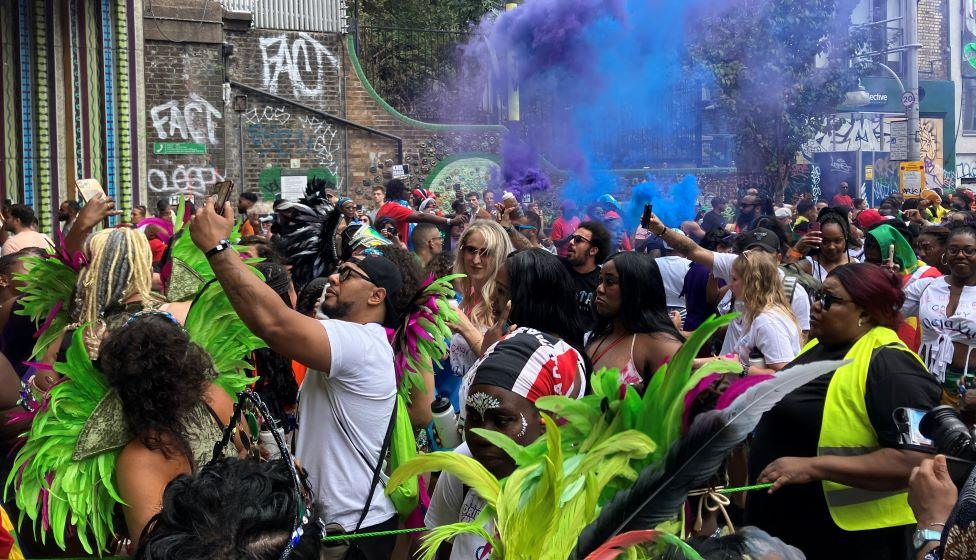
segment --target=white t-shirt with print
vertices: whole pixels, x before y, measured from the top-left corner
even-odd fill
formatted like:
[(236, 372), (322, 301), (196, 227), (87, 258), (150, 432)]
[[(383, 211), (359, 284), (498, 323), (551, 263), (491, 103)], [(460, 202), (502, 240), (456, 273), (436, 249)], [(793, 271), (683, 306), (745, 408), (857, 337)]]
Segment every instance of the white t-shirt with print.
[[(331, 371), (327, 373), (309, 369), (301, 387), (298, 412), (299, 429), (296, 438), (296, 455), (309, 475), (309, 481), (322, 507), (322, 517), (326, 523), (338, 523), (347, 531), (354, 530), (367, 496), (376, 464), (395, 404), (396, 386), (393, 351), (383, 327), (377, 323), (361, 324), (337, 320), (322, 320), (322, 324), (328, 334), (331, 351)], [(361, 526), (368, 527), (386, 521), (397, 512), (385, 492), (382, 478), (372, 497), (370, 510)]]
[[(425, 525), (432, 528), (462, 522), (474, 521), (486, 505), (483, 499), (471, 488), (466, 488), (458, 478), (447, 472), (442, 472), (439, 477), (425, 518)], [(470, 534), (460, 534), (453, 538), (450, 560), (486, 560), (491, 554), (486, 541), (478, 535)], [(466, 443), (462, 443), (453, 451), (469, 457), (471, 454)], [(490, 534), (494, 533), (494, 524), (490, 520), (485, 526), (485, 530)]]
[[(810, 327), (810, 300), (806, 291), (801, 285), (795, 284), (791, 306), (799, 327), (801, 331), (808, 331)], [(732, 266), (738, 255), (727, 253), (714, 253), (712, 272), (713, 276), (731, 284)], [(721, 351), (723, 355), (736, 352), (735, 348), (745, 329), (745, 320), (741, 315), (729, 324)], [(717, 307), (722, 314), (731, 312), (732, 293), (729, 289)], [(741, 312), (743, 308), (741, 300), (736, 300), (735, 305), (735, 310)], [(781, 277), (785, 276), (781, 269), (777, 269)]]
[(748, 366), (749, 356), (753, 349), (758, 349), (762, 354), (766, 364), (778, 364), (791, 362), (800, 352), (800, 334), (794, 321), (781, 312), (773, 311), (765, 311), (757, 316), (739, 338), (735, 346), (736, 351), (743, 366)]
[(686, 307), (685, 299), (681, 294), (683, 290), (685, 277), (690, 267), (691, 261), (683, 257), (677, 256), (664, 256), (655, 259), (662, 277), (666, 295), (667, 305), (670, 308), (682, 308)]

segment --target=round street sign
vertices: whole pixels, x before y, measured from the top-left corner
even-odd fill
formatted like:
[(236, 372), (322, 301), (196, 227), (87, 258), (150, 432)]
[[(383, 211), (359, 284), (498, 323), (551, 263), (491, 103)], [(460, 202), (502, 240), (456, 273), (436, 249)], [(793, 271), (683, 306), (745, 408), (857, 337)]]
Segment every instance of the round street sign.
[(916, 101), (916, 97), (911, 91), (907, 91), (902, 94), (901, 99), (902, 105), (907, 108), (908, 108), (914, 105)]

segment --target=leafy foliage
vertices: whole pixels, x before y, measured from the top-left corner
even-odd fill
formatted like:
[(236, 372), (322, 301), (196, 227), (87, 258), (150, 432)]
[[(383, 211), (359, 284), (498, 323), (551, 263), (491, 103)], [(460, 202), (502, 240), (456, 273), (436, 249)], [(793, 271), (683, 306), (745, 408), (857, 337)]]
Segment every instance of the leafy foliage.
[(484, 15), (492, 10), (505, 8), (502, 0), (365, 0), (360, 3), (360, 54), (365, 73), (376, 90), (389, 104), (407, 115), (425, 120), (449, 120), (469, 123), (475, 118), (469, 114), (448, 115), (444, 111), (457, 104), (455, 88), (462, 84), (458, 78), (464, 70), (460, 67), (459, 49), (472, 38), (471, 29)]
[(690, 46), (694, 60), (711, 70), (715, 84), (721, 93), (720, 103), (730, 114), (737, 137), (738, 153), (736, 159), (739, 169), (762, 172), (774, 196), (781, 196), (791, 174), (796, 154), (802, 145), (824, 127), (825, 119), (843, 99), (846, 92), (856, 87), (860, 66), (849, 62), (866, 40), (864, 33), (849, 31), (851, 13), (857, 0), (729, 0), (724, 9), (701, 25), (701, 36)]

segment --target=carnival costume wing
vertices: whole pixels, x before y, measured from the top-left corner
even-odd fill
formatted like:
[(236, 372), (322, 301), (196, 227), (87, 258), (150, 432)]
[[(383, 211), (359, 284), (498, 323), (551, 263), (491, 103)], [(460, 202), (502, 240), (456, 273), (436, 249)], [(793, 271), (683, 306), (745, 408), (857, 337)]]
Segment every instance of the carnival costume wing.
[[(73, 530), (88, 553), (106, 551), (115, 532), (114, 518), (116, 505), (123, 503), (113, 482), (119, 451), (132, 440), (118, 396), (110, 388), (104, 376), (92, 363), (84, 344), (82, 327), (75, 331), (64, 362), (55, 363), (55, 370), (66, 377), (53, 387), (39, 409), (22, 447), (16, 456), (11, 474), (7, 481), (7, 492), (14, 486), (16, 502), (23, 516), (30, 518), (44, 541), (48, 530), (52, 532), (56, 543), (64, 549), (66, 535)], [(244, 358), (265, 344), (251, 333), (236, 314), (219, 284), (213, 280), (204, 286), (191, 306), (184, 326), (192, 341), (203, 347), (211, 356), (216, 376), (214, 382), (236, 399), (236, 394), (255, 381), (244, 372), (250, 368)]]
[(69, 309), (79, 272), (62, 258), (52, 254), (44, 256), (33, 256), (23, 259), (27, 272), (15, 275), (15, 279), (25, 284), (21, 289), (22, 296), (19, 300), (21, 308), (15, 312), (28, 317), (39, 326), (36, 336), (36, 341), (30, 359), (34, 360), (43, 355), (52, 342), (56, 340), (70, 322)]
[(87, 552), (104, 551), (115, 532), (114, 515), (115, 506), (122, 503), (114, 483), (115, 466), (120, 450), (129, 440), (125, 431), (120, 402), (113, 395), (104, 376), (92, 363), (85, 348), (82, 329), (77, 329), (66, 352), (66, 361), (54, 364), (55, 370), (66, 377), (51, 389), (32, 423), (25, 442), (16, 455), (11, 472), (6, 482), (6, 496), (9, 500), (11, 485), (22, 520), (25, 516), (31, 519), (43, 543), (50, 530), (57, 545), (64, 549), (66, 536), (73, 531)]
[[(204, 348), (212, 358), (214, 370), (217, 374), (214, 383), (221, 387), (236, 401), (237, 393), (255, 382), (257, 378), (246, 373), (251, 367), (246, 360), (256, 350), (268, 346), (250, 331), (234, 310), (221, 286), (214, 279), (207, 283), (194, 300), (186, 317), (184, 327), (192, 341)], [(252, 272), (260, 276), (256, 269), (251, 268)]]
[(313, 192), (311, 185), (306, 192), (306, 197), (297, 201), (286, 201), (279, 204), (276, 210), (278, 221), (272, 228), (273, 232), (281, 236), (286, 247), (287, 262), (292, 266), (291, 274), (297, 292), (314, 278), (328, 275), (338, 266), (339, 254), (336, 245), (336, 232), (342, 215), (340, 209), (327, 202), (318, 192)]

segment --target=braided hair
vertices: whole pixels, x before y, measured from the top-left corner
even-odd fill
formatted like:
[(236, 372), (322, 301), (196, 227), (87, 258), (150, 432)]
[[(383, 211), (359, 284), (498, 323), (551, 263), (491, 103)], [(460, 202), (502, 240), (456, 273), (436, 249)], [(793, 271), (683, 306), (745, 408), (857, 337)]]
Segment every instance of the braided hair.
[(128, 299), (138, 295), (143, 305), (149, 301), (152, 281), (152, 256), (147, 237), (140, 231), (127, 228), (121, 228), (100, 231), (89, 238), (85, 246), (85, 253), (89, 260), (88, 265), (79, 274), (75, 291), (76, 319), (79, 324), (95, 324), (104, 319), (108, 310), (113, 307), (120, 306)]

